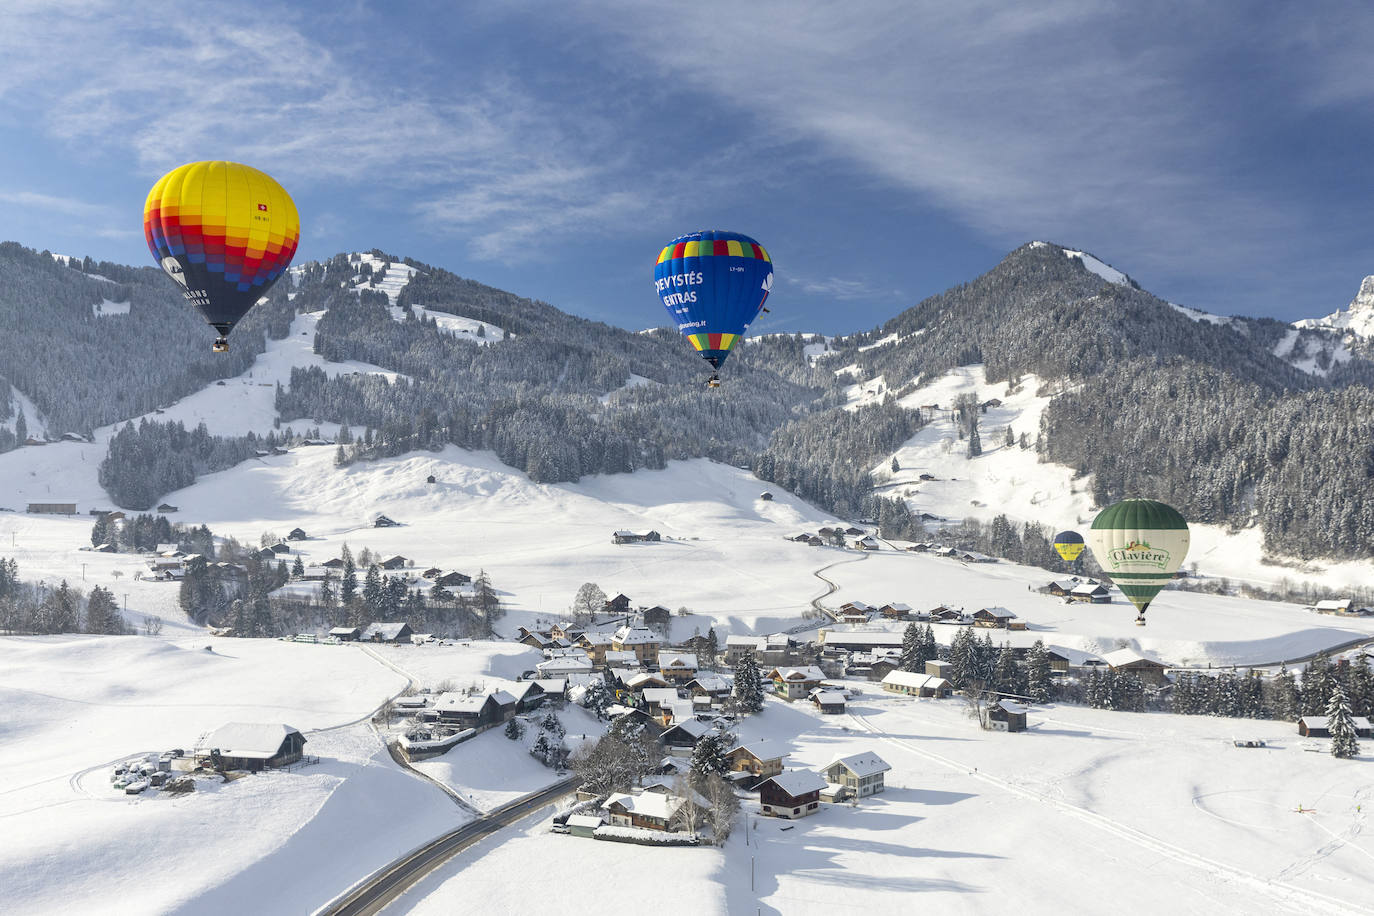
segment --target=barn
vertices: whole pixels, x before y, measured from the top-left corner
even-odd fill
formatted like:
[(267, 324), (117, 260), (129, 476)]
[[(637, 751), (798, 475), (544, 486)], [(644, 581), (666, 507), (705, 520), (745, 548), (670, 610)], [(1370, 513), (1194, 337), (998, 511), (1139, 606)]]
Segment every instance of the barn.
[(267, 768), (278, 768), (301, 760), (306, 740), (299, 730), (285, 724), (229, 723), (205, 735), (194, 752), (198, 762), (211, 764), (226, 770), (246, 770), (257, 772)]

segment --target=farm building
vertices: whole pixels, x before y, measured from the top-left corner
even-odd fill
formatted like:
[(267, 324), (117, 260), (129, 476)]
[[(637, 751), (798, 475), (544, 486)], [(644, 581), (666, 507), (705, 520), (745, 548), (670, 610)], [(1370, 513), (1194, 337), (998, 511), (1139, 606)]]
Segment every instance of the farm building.
[(810, 815), (818, 809), (820, 793), (827, 785), (825, 778), (815, 772), (807, 770), (793, 770), (777, 774), (766, 779), (759, 785), (761, 810), (763, 814), (789, 818), (796, 818)]
[(1028, 707), (1010, 700), (1003, 699), (984, 708), (982, 712), (984, 723), (989, 729), (1012, 732), (1026, 731), (1027, 726), (1027, 717)]
[[(1328, 718), (1324, 716), (1303, 716), (1298, 721), (1298, 733), (1305, 737), (1330, 737)], [(1357, 737), (1367, 738), (1374, 737), (1374, 726), (1367, 717), (1354, 716), (1352, 719)]]
[(928, 697), (946, 697), (953, 687), (947, 679), (935, 675), (893, 670), (881, 682), (885, 691), (913, 696)]
[(362, 634), (361, 640), (372, 642), (387, 642), (397, 644), (408, 644), (413, 633), (412, 629), (407, 622), (396, 622), (384, 623), (380, 622), (369, 625)]
[(246, 770), (257, 772), (267, 768), (278, 768), (300, 760), (306, 740), (299, 730), (284, 724), (229, 723), (205, 735), (193, 754), (199, 762), (209, 762), (225, 770)]

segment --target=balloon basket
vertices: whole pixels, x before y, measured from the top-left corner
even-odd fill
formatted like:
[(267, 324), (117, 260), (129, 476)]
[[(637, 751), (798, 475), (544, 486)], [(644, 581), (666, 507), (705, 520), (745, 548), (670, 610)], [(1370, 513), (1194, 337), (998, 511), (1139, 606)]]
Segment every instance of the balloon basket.
[(706, 382), (708, 388), (718, 388), (722, 385), (718, 375), (713, 375)]
[(228, 340), (222, 336), (216, 339), (212, 346), (212, 352), (217, 353), (227, 353), (229, 350)]
[(1141, 626), (1146, 626), (1146, 618), (1142, 615), (1137, 617), (1135, 621), (1136, 625)]

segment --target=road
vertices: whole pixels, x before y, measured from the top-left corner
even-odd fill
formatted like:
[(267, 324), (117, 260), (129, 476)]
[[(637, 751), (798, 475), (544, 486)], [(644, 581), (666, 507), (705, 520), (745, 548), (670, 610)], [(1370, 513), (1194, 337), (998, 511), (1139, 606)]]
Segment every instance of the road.
[(835, 582), (822, 575), (824, 571), (845, 563), (857, 562), (868, 559), (869, 554), (865, 552), (856, 557), (837, 561), (822, 567), (813, 572), (814, 576), (827, 583), (830, 588), (825, 593), (811, 600), (811, 606), (821, 614), (833, 620), (837, 619), (835, 614), (821, 604), (822, 600), (837, 591), (839, 587)]
[(457, 854), (485, 837), (513, 824), (541, 807), (572, 793), (579, 781), (576, 776), (570, 776), (541, 791), (494, 810), (485, 816), (441, 836), (384, 867), (366, 880), (319, 911), (320, 916), (372, 916), (379, 913), (398, 897), (435, 869)]

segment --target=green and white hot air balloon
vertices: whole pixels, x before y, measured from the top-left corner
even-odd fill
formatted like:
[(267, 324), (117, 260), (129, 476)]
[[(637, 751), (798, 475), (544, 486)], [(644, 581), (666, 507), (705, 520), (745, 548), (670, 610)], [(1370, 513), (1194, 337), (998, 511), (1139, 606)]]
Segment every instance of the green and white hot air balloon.
[(1144, 626), (1146, 609), (1158, 593), (1173, 577), (1183, 563), (1189, 547), (1190, 537), (1187, 523), (1178, 511), (1164, 503), (1146, 499), (1127, 499), (1107, 507), (1098, 514), (1091, 527), (1089, 541), (1098, 563), (1139, 611), (1136, 622)]

